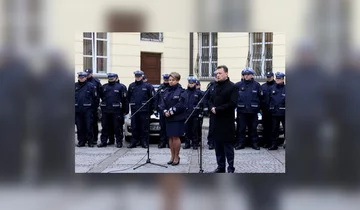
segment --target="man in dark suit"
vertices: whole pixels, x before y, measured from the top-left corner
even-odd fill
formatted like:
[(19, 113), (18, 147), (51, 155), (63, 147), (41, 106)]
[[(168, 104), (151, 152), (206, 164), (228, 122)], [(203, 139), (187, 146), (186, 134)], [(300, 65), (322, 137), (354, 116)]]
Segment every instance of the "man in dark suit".
[(234, 83), (229, 80), (228, 73), (228, 69), (225, 65), (217, 66), (217, 80), (215, 90), (212, 94), (210, 98), (209, 104), (211, 108), (211, 114), (214, 118), (214, 128), (213, 134), (214, 136), (215, 150), (217, 161), (218, 166), (214, 173), (225, 173), (226, 159), (228, 163), (228, 173), (234, 173), (235, 169), (234, 166), (234, 146), (233, 148), (235, 133), (235, 127), (234, 123), (235, 119), (235, 109), (237, 105), (237, 101), (238, 93), (237, 88)]

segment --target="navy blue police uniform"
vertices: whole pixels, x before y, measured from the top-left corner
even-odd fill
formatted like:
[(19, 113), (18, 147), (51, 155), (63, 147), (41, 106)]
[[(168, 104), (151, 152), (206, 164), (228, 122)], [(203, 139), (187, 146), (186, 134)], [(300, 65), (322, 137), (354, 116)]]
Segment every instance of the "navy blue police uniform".
[[(200, 147), (200, 141), (202, 141), (202, 128), (203, 124), (204, 110), (204, 98), (203, 100), (203, 104), (202, 102), (203, 106), (201, 107), (203, 107), (201, 111), (200, 109), (199, 119), (198, 128), (198, 133), (199, 145)], [(201, 99), (204, 96), (205, 92), (200, 89), (200, 87), (198, 89), (201, 93)], [(198, 87), (198, 85), (200, 86), (200, 81), (198, 80), (196, 80), (196, 84)]]
[[(282, 83), (281, 84), (277, 84), (271, 89), (270, 98), (269, 109), (271, 113), (272, 117), (272, 129), (271, 140), (272, 144), (269, 150), (275, 150), (278, 148), (277, 146), (279, 134), (280, 122), (282, 123), (285, 133), (285, 85), (286, 84)], [(285, 77), (284, 73), (277, 72), (275, 75), (277, 79), (280, 79)]]
[[(100, 99), (100, 95), (98, 94), (98, 96), (93, 104), (92, 109), (93, 119), (92, 123), (93, 137), (93, 144), (96, 145), (97, 143), (99, 131), (98, 124), (99, 119), (98, 118), (98, 110)], [(102, 93), (101, 92), (101, 90), (102, 86), (100, 80), (96, 78), (92, 77), (88, 78), (87, 81), (91, 83), (95, 86), (97, 93)], [(92, 69), (85, 69), (84, 72), (91, 74), (93, 73)]]
[[(237, 141), (235, 145), (235, 149), (242, 149), (245, 147), (246, 133), (246, 127), (248, 127), (248, 131), (252, 144), (253, 149), (259, 150), (258, 143), (257, 127), (258, 123), (258, 114), (260, 110), (260, 103), (262, 99), (263, 93), (262, 93), (260, 84), (253, 79), (249, 80), (246, 80), (236, 83), (236, 85), (238, 88), (238, 93), (237, 116), (237, 127), (238, 125), (237, 134)], [(254, 71), (250, 68), (246, 68), (244, 74), (254, 74)]]
[[(108, 122), (110, 123), (108, 131), (109, 135), (109, 140), (107, 144), (107, 145), (111, 145), (115, 143), (115, 135), (113, 129), (113, 125), (111, 123), (113, 122)], [(121, 81), (118, 79), (118, 75), (117, 78), (116, 83), (120, 84), (121, 85), (126, 89), (127, 89), (125, 85), (119, 82)], [(122, 128), (124, 124), (124, 123), (124, 117), (121, 123)], [(129, 112), (129, 108), (127, 105), (126, 109), (127, 107), (127, 111), (125, 115)]]
[[(81, 82), (79, 81), (75, 83), (75, 122), (77, 129), (78, 147), (83, 147), (87, 142), (89, 147), (93, 147), (93, 132), (92, 128), (93, 116), (92, 111), (94, 105), (92, 104), (96, 103), (98, 96), (96, 89), (93, 84), (85, 80), (85, 82)], [(79, 77), (86, 77), (88, 73), (84, 72), (78, 72)]]
[[(160, 129), (161, 127), (160, 133), (160, 137), (159, 141), (158, 148), (165, 148), (168, 143), (169, 140), (167, 135), (166, 132), (166, 117), (164, 113), (160, 111), (160, 105), (161, 101), (163, 98), (166, 90), (169, 86), (169, 84), (168, 82), (164, 82), (159, 86), (159, 90), (157, 91), (160, 91), (157, 96), (155, 102), (156, 103), (155, 106), (157, 112), (158, 112), (160, 120)], [(164, 74), (162, 75), (164, 80), (168, 80), (169, 78), (169, 74)]]
[[(213, 132), (215, 128), (214, 127), (214, 117), (210, 112), (209, 121), (209, 127), (207, 139), (207, 143), (209, 147), (210, 150), (214, 149), (214, 139)], [(209, 113), (211, 109), (209, 102), (211, 96), (215, 90), (216, 84), (215, 82), (210, 82), (208, 88), (208, 92), (204, 99), (204, 110), (203, 108), (204, 113)]]
[(103, 147), (107, 146), (107, 142), (109, 138), (109, 129), (111, 126), (114, 133), (116, 138), (116, 147), (121, 148), (123, 144), (123, 129), (122, 124), (124, 116), (128, 110), (127, 93), (126, 87), (121, 84), (116, 82), (117, 73), (108, 73), (109, 82), (103, 85), (101, 96), (101, 101), (100, 105), (102, 113), (102, 125), (101, 142), (97, 147)]
[[(142, 79), (141, 81), (136, 81), (130, 84), (128, 88), (128, 99), (130, 107), (131, 113), (134, 114), (138, 110), (139, 110), (136, 114), (131, 117), (131, 130), (132, 136), (131, 143), (127, 148), (132, 148), (136, 147), (137, 143), (140, 142), (143, 148), (147, 148), (148, 144), (149, 124), (149, 112), (154, 110), (154, 100), (151, 100), (147, 105), (143, 106), (150, 98), (154, 96), (154, 88), (150, 85), (148, 83), (144, 83)], [(143, 76), (143, 71), (135, 71), (134, 74), (136, 76)]]
[[(261, 89), (263, 93), (263, 98), (261, 103), (262, 117), (262, 124), (264, 129), (263, 132), (263, 147), (268, 149), (271, 145), (271, 131), (272, 127), (271, 123), (272, 119), (271, 118), (271, 114), (269, 110), (269, 106), (270, 100), (271, 89), (276, 85), (275, 80), (271, 80), (273, 81), (268, 81), (262, 85), (261, 84)], [(266, 75), (269, 79), (269, 77), (273, 77), (275, 75), (271, 72), (267, 72)]]
[(185, 127), (184, 123), (186, 119), (187, 115), (187, 103), (188, 105), (187, 99), (188, 97), (186, 92), (179, 83), (175, 85), (169, 86), (166, 90), (162, 99), (159, 107), (160, 111), (164, 113), (169, 112), (170, 116), (166, 118), (166, 130), (167, 136), (172, 137), (177, 137), (184, 136), (185, 131)]
[[(192, 144), (193, 149), (197, 149), (198, 147), (198, 132), (199, 120), (199, 116), (201, 113), (202, 108), (202, 104), (199, 105), (199, 107), (196, 107), (200, 100), (202, 96), (202, 95), (201, 91), (196, 88), (196, 86), (192, 87), (193, 88), (187, 87), (186, 92), (188, 97), (187, 102), (187, 117), (190, 117), (185, 126), (185, 144), (183, 148), (184, 149), (189, 149)], [(196, 84), (196, 78), (194, 77), (189, 77), (187, 82), (191, 83)], [(194, 113), (190, 116), (194, 109), (195, 109)]]

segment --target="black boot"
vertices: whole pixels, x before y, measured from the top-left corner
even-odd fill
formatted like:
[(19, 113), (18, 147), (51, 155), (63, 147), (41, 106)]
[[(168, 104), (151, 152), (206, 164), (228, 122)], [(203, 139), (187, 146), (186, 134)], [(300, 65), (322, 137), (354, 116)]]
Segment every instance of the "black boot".
[(102, 142), (103, 143), (101, 143), (98, 145), (96, 146), (100, 148), (102, 147), (106, 147), (107, 145), (107, 144)]
[(245, 145), (241, 144), (238, 144), (235, 148), (235, 150), (240, 150), (245, 148)]
[(160, 144), (159, 142), (158, 148), (165, 148), (166, 146), (166, 144), (162, 142)]
[(216, 168), (215, 170), (210, 173), (225, 173), (226, 172), (224, 167), (223, 169), (220, 168)]
[(252, 148), (255, 150), (260, 150), (260, 148), (257, 143), (252, 143)]
[(136, 148), (137, 147), (137, 143), (133, 142), (126, 148)]
[(189, 149), (190, 148), (190, 144), (189, 143), (185, 143), (184, 147), (182, 148), (185, 149)]
[(269, 148), (267, 149), (270, 150), (277, 150), (279, 148), (275, 145), (277, 144), (273, 145)]

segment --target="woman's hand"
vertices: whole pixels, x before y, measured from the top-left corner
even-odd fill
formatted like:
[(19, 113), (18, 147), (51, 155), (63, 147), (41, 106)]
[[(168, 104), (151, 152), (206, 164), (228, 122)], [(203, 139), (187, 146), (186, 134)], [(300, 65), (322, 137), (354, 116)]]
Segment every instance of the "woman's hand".
[(169, 117), (170, 115), (169, 111), (168, 113), (167, 111), (165, 114), (166, 117)]

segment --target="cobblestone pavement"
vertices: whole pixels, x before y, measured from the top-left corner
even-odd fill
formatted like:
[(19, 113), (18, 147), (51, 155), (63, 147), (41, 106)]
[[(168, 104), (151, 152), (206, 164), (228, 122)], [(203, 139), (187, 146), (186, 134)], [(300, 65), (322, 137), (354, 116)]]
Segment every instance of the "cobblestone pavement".
[[(94, 148), (83, 147), (81, 148), (75, 147), (75, 172), (78, 173), (198, 173), (200, 168), (199, 165), (199, 150), (187, 149), (188, 150), (181, 149), (180, 154), (180, 164), (177, 166), (168, 166), (166, 164), (170, 157), (170, 152), (168, 148), (158, 149), (156, 144), (150, 144), (150, 162), (167, 166), (166, 168), (150, 164), (147, 164), (135, 170), (133, 168), (146, 162), (147, 158), (147, 149), (139, 147), (131, 149), (125, 147), (129, 144), (124, 141), (124, 148), (117, 148), (113, 145), (102, 148), (92, 147)], [(281, 146), (277, 151), (269, 151), (262, 148), (258, 151), (251, 148), (246, 148), (242, 150), (235, 150), (235, 163), (236, 173), (285, 173), (285, 150)], [(203, 169), (205, 173), (212, 171), (217, 167), (215, 154), (215, 150), (209, 150), (206, 144), (207, 129), (203, 129)], [(75, 143), (77, 142), (75, 133)]]

